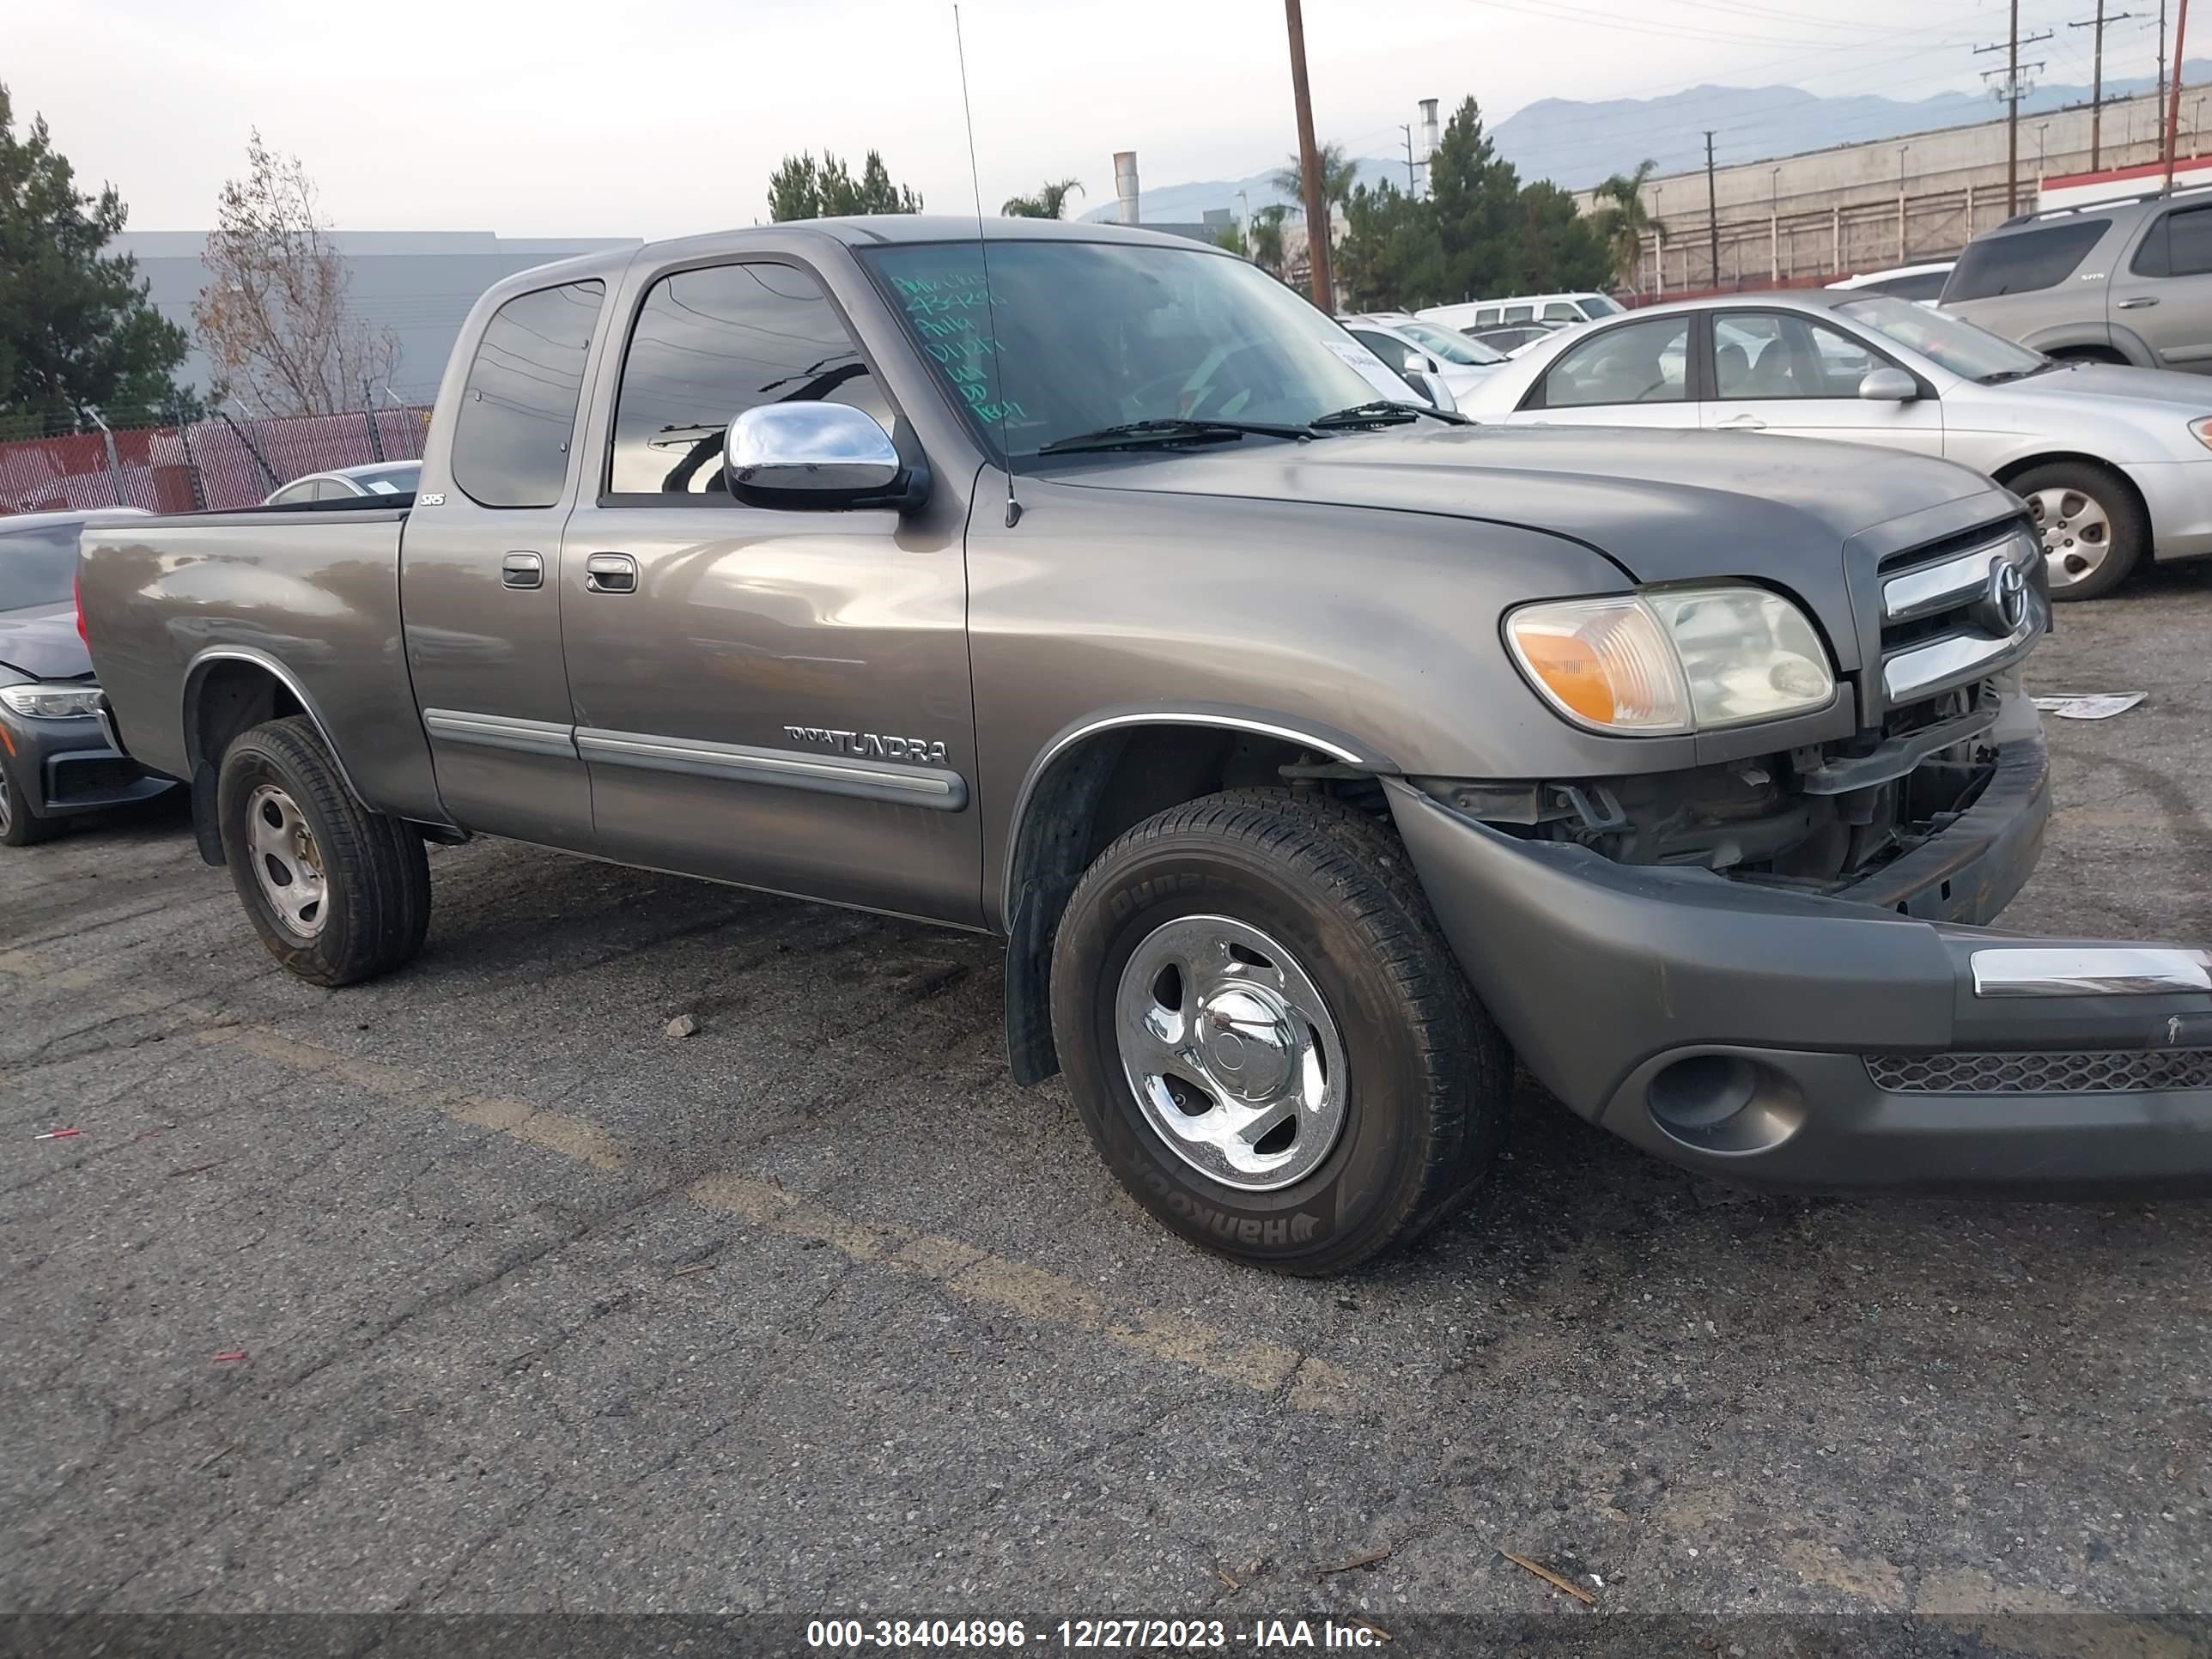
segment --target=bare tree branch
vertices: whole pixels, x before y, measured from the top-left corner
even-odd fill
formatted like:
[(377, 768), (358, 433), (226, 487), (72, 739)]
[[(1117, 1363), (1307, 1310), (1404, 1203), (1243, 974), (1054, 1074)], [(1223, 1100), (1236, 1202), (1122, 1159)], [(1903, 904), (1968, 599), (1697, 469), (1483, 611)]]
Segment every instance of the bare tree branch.
[(227, 180), (220, 195), (216, 227), (209, 234), (204, 258), (211, 276), (192, 308), (200, 342), (229, 385), (270, 412), (329, 414), (359, 407), (365, 383), (388, 381), (399, 354), (396, 335), (356, 316), (347, 305), (350, 277), (319, 209), (316, 189), (298, 157), (273, 151), (255, 130), (249, 137), (246, 176)]

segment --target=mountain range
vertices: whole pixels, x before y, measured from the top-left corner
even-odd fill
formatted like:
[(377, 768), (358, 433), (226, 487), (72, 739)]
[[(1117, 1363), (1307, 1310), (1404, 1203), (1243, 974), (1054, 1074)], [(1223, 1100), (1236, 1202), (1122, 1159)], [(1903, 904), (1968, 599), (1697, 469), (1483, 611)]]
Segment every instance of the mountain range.
[[(1524, 180), (1548, 178), (1570, 189), (1584, 189), (1649, 157), (1661, 175), (1689, 171), (1704, 165), (1704, 131), (1718, 134), (1718, 160), (1723, 166), (1989, 120), (1995, 106), (1987, 96), (1954, 91), (1910, 101), (1873, 95), (1823, 96), (1786, 84), (1747, 88), (1704, 84), (1657, 99), (1589, 101), (1548, 98), (1527, 106), (1488, 130), (1498, 154), (1516, 165)], [(1290, 201), (1272, 185), (1273, 168), (1246, 178), (1144, 187), (1141, 205), (1145, 219), (1157, 222), (1196, 222), (1207, 210), (1234, 209), (1240, 189), (1252, 209)], [(2022, 116), (2087, 102), (2091, 90), (2084, 85), (2040, 85), (2021, 100)], [(1405, 188), (1405, 161), (1364, 158), (1358, 162), (1358, 182), (1371, 186), (1386, 179)], [(2151, 91), (2154, 82), (2145, 76), (2106, 82), (2107, 100)], [(2212, 60), (2191, 59), (2185, 65), (2184, 84), (2212, 80)], [(1112, 219), (1119, 210), (1110, 201), (1081, 216), (1094, 222)]]

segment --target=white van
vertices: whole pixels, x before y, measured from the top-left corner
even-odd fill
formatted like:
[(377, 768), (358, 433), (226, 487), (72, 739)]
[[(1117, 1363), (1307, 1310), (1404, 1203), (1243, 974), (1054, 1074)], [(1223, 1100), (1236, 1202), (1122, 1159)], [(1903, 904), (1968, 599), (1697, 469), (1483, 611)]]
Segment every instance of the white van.
[(1418, 318), (1461, 330), (1536, 321), (1574, 323), (1595, 319), (1619, 313), (1626, 308), (1603, 295), (1593, 292), (1574, 292), (1520, 296), (1434, 307), (1415, 313)]

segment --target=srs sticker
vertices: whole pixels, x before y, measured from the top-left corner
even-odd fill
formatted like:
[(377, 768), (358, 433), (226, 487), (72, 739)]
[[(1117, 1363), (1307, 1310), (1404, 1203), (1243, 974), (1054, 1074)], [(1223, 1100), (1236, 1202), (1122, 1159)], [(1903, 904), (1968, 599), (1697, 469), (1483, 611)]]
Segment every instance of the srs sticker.
[(1412, 387), (1376, 355), (1355, 341), (1348, 339), (1324, 341), (1326, 348), (1366, 378), (1371, 386), (1386, 398), (1395, 400), (1406, 400), (1414, 396)]

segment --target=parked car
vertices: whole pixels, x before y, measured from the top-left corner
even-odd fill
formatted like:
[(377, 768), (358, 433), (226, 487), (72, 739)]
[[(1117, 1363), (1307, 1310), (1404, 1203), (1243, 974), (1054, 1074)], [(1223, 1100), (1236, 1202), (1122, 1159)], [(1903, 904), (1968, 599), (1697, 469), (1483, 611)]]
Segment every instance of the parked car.
[(135, 508), (25, 514), (0, 519), (0, 845), (19, 847), (48, 838), (71, 816), (150, 798), (173, 787), (170, 779), (149, 775), (118, 752), (102, 732), (88, 648), (77, 629), (72, 591), (77, 566), (80, 533), (88, 524), (142, 516)]
[(1515, 323), (1548, 321), (1571, 324), (1621, 313), (1623, 307), (1607, 296), (1592, 291), (1517, 296), (1433, 307), (1415, 313), (1419, 319), (1462, 331)]
[(1349, 1268), (1446, 1214), (1494, 1155), (1519, 1059), (1574, 1111), (1656, 1154), (1742, 1181), (1849, 1187), (2197, 1182), (2212, 1175), (2212, 953), (1982, 932), (2030, 872), (2051, 809), (2045, 744), (2018, 672), (2048, 621), (2038, 548), (2017, 499), (1951, 462), (1721, 434), (1488, 428), (1375, 393), (1362, 348), (1291, 291), (1225, 252), (1134, 228), (1025, 220), (993, 228), (986, 267), (972, 220), (908, 216), (787, 223), (591, 255), (501, 280), (471, 312), (441, 384), (414, 505), (206, 514), (96, 526), (82, 564), (82, 611), (107, 699), (134, 755), (195, 785), (198, 833), (276, 961), (319, 985), (395, 969), (422, 944), (431, 890), (422, 842), (484, 834), (1002, 935), (1012, 1069), (1026, 1084), (1063, 1072), (1082, 1121), (1134, 1200), (1185, 1238), (1243, 1261), (1302, 1274)]
[(2167, 562), (2212, 555), (2212, 388), (2199, 378), (2052, 359), (1986, 332), (1959, 317), (1887, 295), (1819, 289), (1682, 301), (1649, 308), (1539, 348), (1498, 371), (1465, 399), (1469, 413), (1522, 423), (1640, 426), (1837, 439), (1947, 457), (1974, 467), (2027, 499), (2039, 530), (2053, 598), (2087, 600), (2112, 591), (2145, 556)]
[(264, 505), (294, 505), (310, 501), (410, 495), (415, 491), (422, 466), (419, 459), (369, 464), (310, 474), (289, 483), (267, 497)]
[(1558, 322), (1529, 322), (1460, 331), (1468, 337), (1510, 356), (1571, 325)]
[(1864, 294), (1885, 294), (1918, 304), (1933, 305), (1938, 301), (1955, 261), (1945, 260), (1893, 267), (1852, 276), (1826, 285), (1830, 289), (1852, 290)]
[(1988, 329), (2055, 357), (2203, 374), (2212, 373), (2212, 186), (2018, 216), (1977, 239), (1964, 251), (1942, 291), (1942, 307)]
[(1348, 332), (1394, 370), (1405, 376), (1422, 375), (1441, 381), (1455, 400), (1445, 407), (1456, 408), (1456, 398), (1505, 360), (1504, 355), (1457, 333), (1401, 313), (1370, 313), (1340, 318)]

